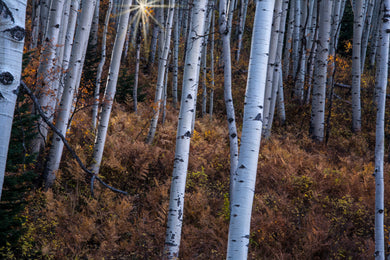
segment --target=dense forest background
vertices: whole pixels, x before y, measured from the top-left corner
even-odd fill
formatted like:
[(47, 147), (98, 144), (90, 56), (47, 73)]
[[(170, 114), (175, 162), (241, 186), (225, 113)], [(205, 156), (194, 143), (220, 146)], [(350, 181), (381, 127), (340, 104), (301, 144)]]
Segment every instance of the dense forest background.
[[(43, 170), (48, 147), (38, 156), (31, 151), (31, 143), (39, 133), (36, 126), (39, 116), (32, 113), (32, 102), (26, 93), (20, 92), (16, 106), (0, 211), (0, 258), (9, 259), (157, 259), (162, 257), (164, 243), (179, 110), (172, 105), (172, 97), (168, 94), (165, 121), (160, 123), (153, 142), (146, 145), (150, 121), (154, 114), (154, 101), (157, 76), (157, 63), (147, 70), (150, 34), (147, 39), (142, 38), (138, 94), (138, 110), (134, 112), (133, 88), (134, 84), (136, 43), (129, 40), (127, 57), (122, 57), (115, 99), (109, 125), (104, 153), (99, 175), (105, 182), (120, 190), (127, 191), (128, 195), (118, 194), (96, 183), (93, 197), (90, 188), (90, 177), (80, 167), (69, 151), (64, 150), (63, 158), (53, 186), (47, 190), (42, 187)], [(294, 98), (294, 81), (291, 77), (284, 81), (286, 122), (275, 120), (271, 136), (261, 143), (251, 224), (248, 259), (371, 259), (375, 250), (374, 234), (375, 182), (374, 176), (376, 108), (374, 104), (375, 67), (366, 66), (361, 78), (362, 130), (357, 132), (352, 132), (351, 90), (353, 15), (351, 2), (347, 0), (341, 24), (339, 42), (335, 56), (334, 95), (331, 106), (327, 103), (326, 141), (317, 143), (309, 136), (310, 103), (297, 102)], [(226, 254), (230, 212), (229, 197), (229, 145), (224, 98), (224, 74), (221, 62), (221, 41), (219, 33), (215, 33), (215, 75), (213, 116), (201, 115), (202, 88), (198, 93), (198, 112), (192, 137), (186, 190), (180, 259), (224, 259)], [(84, 163), (91, 159), (96, 132), (91, 127), (91, 110), (97, 70), (100, 55), (87, 55), (71, 126), (67, 133), (67, 140)], [(232, 94), (234, 99), (238, 136), (241, 136), (243, 114), (255, 5), (253, 1), (249, 2), (240, 61), (232, 61)], [(34, 90), (40, 58), (40, 48), (25, 48), (23, 63), (23, 82)], [(107, 60), (110, 59), (116, 32), (115, 18), (112, 14), (107, 37)], [(28, 1), (25, 46), (31, 46), (32, 1)], [(385, 240), (387, 249), (390, 222), (388, 218), (389, 201), (385, 199)], [(108, 0), (100, 0), (99, 24), (103, 24), (108, 6)], [(384, 165), (385, 187), (389, 187), (389, 166), (387, 160)], [(386, 144), (389, 140), (390, 115), (386, 110)], [(97, 50), (100, 50), (103, 28), (99, 25)], [(108, 78), (108, 61), (103, 68), (102, 83)], [(179, 70), (183, 72), (184, 54), (180, 51)], [(168, 68), (168, 89), (172, 84), (171, 67)], [(209, 86), (212, 72), (208, 69), (206, 77)], [(180, 48), (184, 49), (186, 39), (180, 38)], [(238, 20), (233, 19), (233, 35)], [(236, 46), (235, 37), (231, 37), (232, 46)], [(389, 189), (385, 189), (385, 198), (389, 197)], [(182, 76), (179, 72), (179, 94)], [(390, 153), (387, 146), (384, 154)]]

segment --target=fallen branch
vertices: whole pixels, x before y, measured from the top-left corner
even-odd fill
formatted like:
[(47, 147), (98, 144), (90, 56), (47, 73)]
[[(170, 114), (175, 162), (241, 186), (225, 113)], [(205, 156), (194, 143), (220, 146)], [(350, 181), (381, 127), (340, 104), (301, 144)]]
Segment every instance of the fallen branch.
[(76, 160), (79, 165), (86, 173), (91, 175), (91, 193), (93, 197), (94, 195), (93, 188), (95, 179), (97, 180), (103, 185), (113, 191), (116, 192), (126, 195), (128, 195), (128, 193), (115, 188), (107, 184), (102, 180), (94, 173), (91, 171), (84, 165), (79, 157), (73, 149), (69, 144), (65, 137), (63, 135), (49, 120), (44, 113), (41, 107), (37, 98), (33, 93), (26, 85), (22, 80), (20, 86), (25, 93), (31, 98), (34, 104), (36, 109), (42, 118), (45, 123), (53, 130), (63, 142), (65, 147), (66, 147), (71, 154)]

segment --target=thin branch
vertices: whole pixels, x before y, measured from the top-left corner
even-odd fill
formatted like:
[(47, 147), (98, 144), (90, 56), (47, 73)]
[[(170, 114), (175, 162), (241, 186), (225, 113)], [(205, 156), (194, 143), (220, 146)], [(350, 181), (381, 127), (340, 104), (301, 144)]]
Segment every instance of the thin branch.
[(34, 104), (36, 109), (39, 113), (43, 120), (58, 136), (63, 142), (65, 146), (71, 154), (76, 160), (81, 168), (88, 174), (92, 175), (91, 182), (91, 192), (93, 197), (93, 182), (95, 178), (106, 187), (115, 192), (122, 193), (120, 194), (128, 195), (128, 193), (112, 187), (107, 184), (100, 179), (96, 174), (91, 171), (84, 165), (79, 157), (73, 149), (69, 144), (65, 137), (63, 135), (49, 120), (45, 115), (41, 107), (37, 98), (32, 92), (26, 85), (22, 80), (20, 86), (26, 93), (27, 93), (32, 100)]

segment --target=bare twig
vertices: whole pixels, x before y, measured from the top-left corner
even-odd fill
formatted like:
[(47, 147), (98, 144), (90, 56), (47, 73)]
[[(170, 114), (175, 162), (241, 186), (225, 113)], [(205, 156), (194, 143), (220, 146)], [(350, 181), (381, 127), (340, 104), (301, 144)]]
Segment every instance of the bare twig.
[(66, 139), (63, 135), (49, 120), (45, 115), (41, 107), (37, 98), (32, 92), (26, 85), (22, 80), (20, 86), (23, 89), (32, 100), (34, 104), (36, 109), (39, 113), (43, 120), (58, 136), (63, 142), (65, 147), (66, 147), (71, 154), (76, 160), (79, 165), (86, 173), (91, 175), (92, 176), (91, 181), (91, 192), (93, 197), (94, 195), (93, 188), (94, 180), (96, 179), (102, 184), (106, 187), (115, 192), (122, 193), (120, 194), (128, 195), (128, 193), (115, 188), (107, 184), (103, 181), (94, 173), (90, 170), (84, 165), (79, 157), (73, 149), (69, 144)]

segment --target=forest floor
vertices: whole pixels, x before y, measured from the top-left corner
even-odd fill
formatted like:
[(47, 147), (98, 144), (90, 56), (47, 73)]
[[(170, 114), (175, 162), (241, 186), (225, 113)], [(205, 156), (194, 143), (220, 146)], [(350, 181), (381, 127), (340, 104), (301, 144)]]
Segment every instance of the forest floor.
[[(372, 105), (372, 97), (366, 96), (363, 103), (363, 130), (359, 133), (352, 133), (350, 129), (350, 116), (347, 90), (336, 90), (340, 99), (334, 100), (327, 144), (314, 143), (307, 134), (311, 108), (307, 105), (298, 105), (291, 102), (286, 105), (287, 115), (286, 125), (275, 124), (271, 138), (261, 143), (252, 219), (249, 252), (249, 259), (371, 259), (374, 252), (374, 201), (375, 191), (374, 178), (375, 110)], [(23, 232), (16, 245), (10, 245), (0, 248), (1, 256), (12, 259), (160, 259), (164, 244), (167, 212), (174, 154), (178, 111), (168, 106), (166, 123), (158, 126), (155, 140), (151, 146), (144, 143), (150, 122), (151, 108), (146, 102), (139, 103), (138, 113), (132, 112), (131, 98), (115, 104), (112, 112), (100, 175), (110, 185), (128, 192), (127, 196), (115, 193), (95, 183), (95, 197), (91, 196), (89, 178), (66, 151), (55, 184), (51, 190), (45, 192), (40, 189), (33, 189), (28, 193), (27, 204), (20, 217), (24, 219)], [(223, 102), (216, 99), (215, 117), (211, 120), (208, 116), (197, 119), (192, 139), (186, 190), (184, 220), (180, 254), (182, 259), (224, 259), (226, 254), (229, 219), (229, 144), (226, 119), (223, 114)], [(91, 157), (95, 134), (91, 131), (89, 110), (82, 110), (76, 114), (67, 138), (84, 163)], [(245, 86), (241, 83), (235, 91), (239, 132)], [(389, 221), (388, 217), (389, 201), (385, 200), (385, 241), (389, 241)], [(385, 163), (385, 198), (390, 196), (389, 164)], [(373, 79), (366, 75), (363, 79), (363, 88), (369, 89)], [(145, 99), (151, 99), (154, 89), (150, 87)], [(245, 82), (240, 74), (233, 79), (237, 82)], [(216, 97), (224, 95), (217, 84)]]

